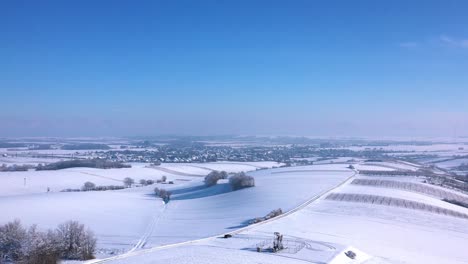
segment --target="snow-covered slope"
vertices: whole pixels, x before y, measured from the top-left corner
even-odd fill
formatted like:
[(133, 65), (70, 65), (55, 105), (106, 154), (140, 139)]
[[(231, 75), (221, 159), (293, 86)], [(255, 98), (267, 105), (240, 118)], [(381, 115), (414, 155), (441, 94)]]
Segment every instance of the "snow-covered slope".
[[(328, 195), (336, 193), (352, 193), (366, 195), (377, 195), (417, 202), (449, 209), (463, 213), (468, 213), (465, 208), (446, 203), (436, 197), (416, 192), (382, 187), (356, 185), (351, 183), (362, 176), (355, 176), (339, 186), (322, 195), (319, 199), (283, 217), (264, 223), (258, 224), (234, 233), (232, 238), (226, 239), (213, 237), (186, 243), (153, 248), (106, 260), (106, 263), (126, 264), (131, 263), (154, 263), (158, 262), (171, 263), (364, 263), (368, 264), (389, 263), (466, 263), (468, 256), (466, 249), (468, 242), (468, 219), (426, 211), (374, 203), (328, 200)], [(277, 253), (256, 252), (256, 247), (261, 243), (273, 238), (273, 232), (281, 232), (288, 243), (288, 248), (300, 250), (287, 250)], [(344, 254), (352, 250), (356, 255), (354, 261)], [(288, 173), (293, 173), (294, 167)]]

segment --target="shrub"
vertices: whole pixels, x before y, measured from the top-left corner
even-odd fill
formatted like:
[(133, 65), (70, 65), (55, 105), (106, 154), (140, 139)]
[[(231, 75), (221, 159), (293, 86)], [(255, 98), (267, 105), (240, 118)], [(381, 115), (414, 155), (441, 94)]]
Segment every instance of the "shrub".
[(282, 209), (280, 208), (277, 209), (272, 211), (265, 216), (263, 217), (258, 217), (250, 221), (250, 224), (254, 224), (257, 223), (273, 218), (282, 214), (283, 214)]
[(107, 186), (96, 186), (92, 188), (86, 188), (82, 187), (82, 189), (75, 189), (69, 188), (61, 190), (61, 192), (71, 192), (90, 191), (99, 191), (116, 190), (120, 190), (126, 188), (123, 186), (109, 185)]
[(255, 186), (255, 182), (253, 177), (247, 175), (243, 172), (241, 172), (234, 175), (229, 178), (229, 185), (230, 183), (232, 189), (234, 190), (238, 190), (244, 188), (251, 187)]
[(146, 180), (146, 185), (150, 185), (154, 184), (154, 180)]

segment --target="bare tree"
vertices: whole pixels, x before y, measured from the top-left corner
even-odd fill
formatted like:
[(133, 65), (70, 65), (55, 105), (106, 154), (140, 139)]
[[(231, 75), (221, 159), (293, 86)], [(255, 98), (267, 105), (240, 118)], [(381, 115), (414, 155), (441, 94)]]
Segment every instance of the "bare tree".
[(26, 230), (22, 225), (19, 220), (15, 220), (12, 222), (10, 222), (0, 227), (0, 260), (5, 258), (9, 259), (13, 261), (18, 261), (21, 256), (21, 250), (27, 235)]
[(88, 181), (87, 183), (86, 181), (82, 187), (83, 192), (84, 191), (88, 191), (92, 190), (97, 186), (93, 183)]
[(66, 259), (85, 260), (94, 258), (93, 254), (95, 249), (96, 241), (93, 234), (90, 230), (86, 230), (83, 224), (81, 224), (76, 221), (69, 221), (58, 226), (56, 233), (57, 233), (57, 238), (61, 255), (61, 257)]
[(123, 184), (127, 187), (131, 187), (134, 183), (134, 180), (132, 178), (126, 177), (123, 182), (125, 183)]
[(36, 225), (34, 225), (29, 228), (27, 235), (27, 238), (22, 249), (22, 253), (21, 264), (34, 264), (38, 263), (45, 264), (56, 264), (59, 260), (59, 254), (60, 254), (56, 237), (55, 233), (49, 230), (48, 232), (42, 232), (38, 231)]

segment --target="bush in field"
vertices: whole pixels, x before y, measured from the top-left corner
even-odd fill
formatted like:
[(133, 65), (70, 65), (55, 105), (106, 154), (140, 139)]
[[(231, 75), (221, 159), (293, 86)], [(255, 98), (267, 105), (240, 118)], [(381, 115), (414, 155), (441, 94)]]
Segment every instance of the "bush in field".
[(206, 176), (205, 177), (204, 181), (206, 186), (212, 186), (217, 184), (218, 180), (222, 179), (226, 179), (228, 175), (227, 174), (225, 171), (212, 171)]
[(82, 187), (82, 190), (85, 191), (93, 190), (96, 186), (94, 183), (88, 181), (87, 183), (86, 181)]
[(134, 180), (132, 178), (126, 177), (123, 182), (125, 183), (123, 184), (127, 187), (131, 187), (134, 183)]
[(154, 184), (154, 180), (146, 180), (146, 185), (150, 185)]
[(25, 228), (21, 224), (19, 220), (15, 220), (12, 222), (10, 222), (0, 227), (0, 261), (5, 258), (14, 261), (18, 261), (22, 255), (21, 252), (23, 243), (26, 239), (27, 233)]
[(243, 172), (241, 172), (234, 175), (229, 178), (229, 183), (231, 186), (233, 190), (238, 190), (244, 188), (251, 187), (255, 186), (255, 182), (253, 177), (247, 175)]
[(111, 185), (107, 186), (97, 186), (91, 190), (96, 191), (101, 191), (114, 190), (118, 190), (126, 188), (124, 186), (120, 186)]
[(142, 179), (138, 182), (143, 186), (145, 186), (154, 184), (154, 180), (148, 180)]
[(58, 244), (58, 248), (60, 252), (60, 256), (65, 259), (78, 260), (86, 260), (94, 258), (94, 253), (96, 245), (96, 240), (93, 233), (88, 229), (86, 230), (84, 225), (79, 223), (76, 221), (69, 221), (60, 225), (59, 225), (56, 231), (56, 236)]
[(263, 217), (259, 217), (255, 218), (248, 223), (252, 224), (258, 223), (272, 218), (273, 218), (282, 214), (283, 214), (283, 212), (281, 208), (279, 208), (277, 209), (272, 211), (265, 216)]
[(89, 191), (99, 191), (116, 190), (120, 190), (126, 188), (123, 186), (110, 185), (106, 186), (96, 186), (91, 188), (88, 184), (88, 188), (85, 188), (84, 186), (80, 189), (72, 189), (70, 188), (61, 190), (61, 192), (72, 192)]
[(166, 176), (162, 176), (161, 179), (162, 182), (166, 182), (167, 178)]

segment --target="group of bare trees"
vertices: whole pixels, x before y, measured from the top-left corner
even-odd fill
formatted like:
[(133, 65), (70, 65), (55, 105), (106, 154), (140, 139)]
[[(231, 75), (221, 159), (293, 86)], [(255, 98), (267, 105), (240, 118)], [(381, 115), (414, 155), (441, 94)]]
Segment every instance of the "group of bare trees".
[(156, 187), (154, 190), (155, 194), (162, 199), (166, 203), (168, 203), (170, 199), (172, 193), (171, 192), (164, 189), (160, 189)]
[[(233, 175), (229, 177), (229, 183), (231, 186), (233, 190), (238, 190), (244, 188), (251, 187), (255, 186), (255, 181), (253, 177), (247, 175), (243, 172), (239, 172), (241, 173), (236, 173)], [(220, 179), (228, 179), (228, 173), (224, 171), (212, 171), (204, 178), (204, 182), (206, 186), (213, 186), (217, 184)]]
[(217, 184), (218, 180), (223, 179), (227, 179), (228, 175), (227, 172), (223, 171), (211, 171), (206, 177), (205, 175), (204, 181), (206, 186), (212, 186)]
[(150, 180), (140, 179), (139, 184), (140, 182), (140, 185), (144, 186), (151, 185), (155, 183), (154, 180)]
[(134, 179), (130, 178), (131, 177), (128, 177), (124, 178), (123, 182), (125, 187), (129, 188), (130, 187), (135, 183)]
[(0, 227), (0, 263), (40, 264), (56, 264), (60, 259), (75, 260), (86, 260), (94, 258), (94, 254), (96, 245), (96, 240), (92, 231), (86, 229), (84, 225), (74, 221), (69, 221), (59, 225), (55, 230), (39, 231), (36, 225), (27, 228), (23, 227), (19, 220), (15, 220)]
[(155, 182), (160, 183), (166, 183), (167, 178), (164, 174), (161, 178), (162, 179), (160, 179)]
[(126, 188), (123, 186), (115, 185), (97, 186), (92, 182), (88, 182), (90, 181), (86, 182), (85, 182), (81, 188), (82, 189), (76, 189), (68, 188), (61, 191), (62, 192), (80, 192), (95, 191), (99, 191), (118, 190)]
[(255, 185), (255, 181), (253, 177), (251, 176), (246, 175), (244, 172), (239, 172), (241, 173), (237, 173), (230, 177), (229, 178), (229, 183), (231, 186), (233, 190), (237, 190), (249, 187), (254, 187)]

